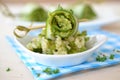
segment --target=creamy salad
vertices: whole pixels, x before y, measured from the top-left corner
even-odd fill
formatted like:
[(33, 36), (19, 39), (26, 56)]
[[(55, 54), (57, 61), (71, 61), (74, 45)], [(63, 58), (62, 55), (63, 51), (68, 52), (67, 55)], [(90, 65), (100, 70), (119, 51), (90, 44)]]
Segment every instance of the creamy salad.
[(31, 42), (30, 41), (27, 45), (27, 48), (32, 51), (37, 52), (41, 54), (45, 54), (58, 55), (63, 55), (76, 53), (81, 52), (87, 50), (86, 46), (86, 42), (87, 42), (89, 38), (87, 37), (87, 33), (86, 31), (80, 32), (78, 31), (78, 27), (76, 18), (73, 16), (73, 12), (70, 10), (66, 10), (60, 7), (58, 9), (49, 14), (46, 24), (46, 26), (42, 31), (37, 37), (32, 39)]

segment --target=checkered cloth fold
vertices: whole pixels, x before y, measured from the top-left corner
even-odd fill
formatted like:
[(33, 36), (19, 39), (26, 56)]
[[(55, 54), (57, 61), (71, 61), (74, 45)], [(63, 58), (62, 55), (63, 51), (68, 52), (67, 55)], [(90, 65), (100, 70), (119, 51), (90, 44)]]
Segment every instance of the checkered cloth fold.
[[(120, 62), (120, 54), (115, 54), (115, 58), (113, 60), (109, 59), (108, 59), (104, 62), (99, 62), (95, 60), (95, 58), (98, 52), (103, 52), (101, 53), (109, 54), (107, 55), (111, 54), (112, 51), (113, 53), (113, 49), (120, 49), (120, 36), (115, 34), (100, 30), (98, 30), (94, 31), (88, 32), (88, 34), (102, 34), (107, 36), (108, 37), (108, 41), (101, 47), (99, 49), (97, 53), (96, 51), (93, 56), (92, 54), (92, 58), (85, 62), (81, 64), (74, 66), (69, 67), (65, 67), (57, 68), (61, 71), (59, 73), (50, 75), (43, 72), (43, 71), (47, 66), (37, 63), (34, 59), (26, 54), (24, 53), (28, 53), (26, 51), (22, 50), (22, 49), (15, 41), (12, 37), (8, 36), (6, 36), (7, 41), (8, 41), (15, 51), (16, 53), (19, 57), (24, 63), (27, 67), (32, 73), (35, 79), (36, 80), (47, 80), (55, 78), (63, 75), (66, 74), (74, 72), (88, 69), (99, 68), (107, 66), (116, 65), (114, 64), (119, 64)], [(56, 67), (50, 67), (53, 69)], [(37, 75), (40, 74), (40, 76)]]

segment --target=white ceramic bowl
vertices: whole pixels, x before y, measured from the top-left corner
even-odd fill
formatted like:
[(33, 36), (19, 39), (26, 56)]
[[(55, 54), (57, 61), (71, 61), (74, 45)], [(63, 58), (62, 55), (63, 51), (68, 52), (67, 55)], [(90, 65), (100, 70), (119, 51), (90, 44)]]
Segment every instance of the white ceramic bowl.
[(77, 65), (84, 62), (85, 61), (90, 57), (91, 57), (91, 56), (95, 50), (99, 48), (100, 46), (104, 44), (107, 39), (107, 37), (103, 35), (94, 35), (96, 36), (92, 35), (94, 36), (90, 36), (90, 40), (86, 43), (86, 45), (89, 49), (83, 52), (73, 54), (65, 55), (49, 55), (37, 53), (33, 52), (29, 50), (25, 47), (28, 42), (32, 40), (31, 39), (35, 36), (27, 36), (23, 38), (17, 39), (19, 38), (15, 38), (16, 41), (21, 47), (23, 49), (28, 52), (27, 53), (27, 54), (35, 59), (38, 63), (49, 66), (60, 67), (70, 66)]

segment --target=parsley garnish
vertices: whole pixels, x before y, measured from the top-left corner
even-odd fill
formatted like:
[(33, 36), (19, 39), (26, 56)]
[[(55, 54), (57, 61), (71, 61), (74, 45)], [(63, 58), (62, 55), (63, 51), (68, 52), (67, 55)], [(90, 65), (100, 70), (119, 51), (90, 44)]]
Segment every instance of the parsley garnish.
[(109, 58), (110, 59), (114, 59), (114, 56), (116, 55), (112, 54), (111, 54)]
[(51, 73), (52, 75), (52, 69), (49, 67), (48, 67), (42, 71), (50, 75)]
[(106, 54), (100, 53), (98, 56), (97, 54), (96, 61), (103, 62), (107, 60), (108, 59), (109, 59), (113, 60), (115, 56), (114, 54), (110, 54), (109, 56), (104, 55)]
[(54, 69), (53, 72), (55, 74), (59, 73), (59, 69)]
[(9, 68), (6, 69), (7, 73), (8, 72), (12, 70)]
[(96, 61), (103, 62), (107, 60), (107, 59), (106, 55), (102, 54), (103, 55), (99, 55), (96, 57)]
[(52, 74), (56, 74), (60, 72), (59, 69), (55, 68), (57, 69), (53, 69), (49, 67), (46, 68), (42, 71), (50, 75)]

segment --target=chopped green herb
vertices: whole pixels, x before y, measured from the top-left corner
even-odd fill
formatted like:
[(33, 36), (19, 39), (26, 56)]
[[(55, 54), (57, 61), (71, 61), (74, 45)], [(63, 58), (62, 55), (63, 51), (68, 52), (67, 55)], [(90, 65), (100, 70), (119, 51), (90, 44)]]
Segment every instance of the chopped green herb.
[(59, 69), (56, 69), (52, 71), (54, 72), (52, 73), (56, 74), (60, 72)]
[(59, 69), (53, 69), (49, 67), (48, 67), (42, 71), (50, 75), (52, 74), (56, 74), (60, 72)]
[(114, 59), (114, 56), (116, 55), (112, 54), (111, 54), (109, 58), (110, 59)]
[(96, 61), (103, 62), (107, 60), (107, 59), (106, 55), (100, 55), (102, 56), (98, 55), (96, 58)]
[(50, 75), (51, 73), (52, 75), (52, 69), (49, 67), (48, 67), (44, 70), (42, 71)]
[(40, 73), (37, 73), (37, 77), (40, 77)]
[(9, 68), (6, 69), (7, 73), (8, 72), (12, 70)]
[(99, 55), (96, 57), (96, 61), (100, 61), (100, 59), (101, 59)]
[[(115, 57), (115, 55), (114, 54), (110, 54), (109, 56), (104, 55), (106, 54), (101, 53), (96, 57), (96, 61), (103, 62), (107, 60), (108, 59), (109, 59), (113, 60)], [(115, 49), (112, 51), (117, 51)]]

